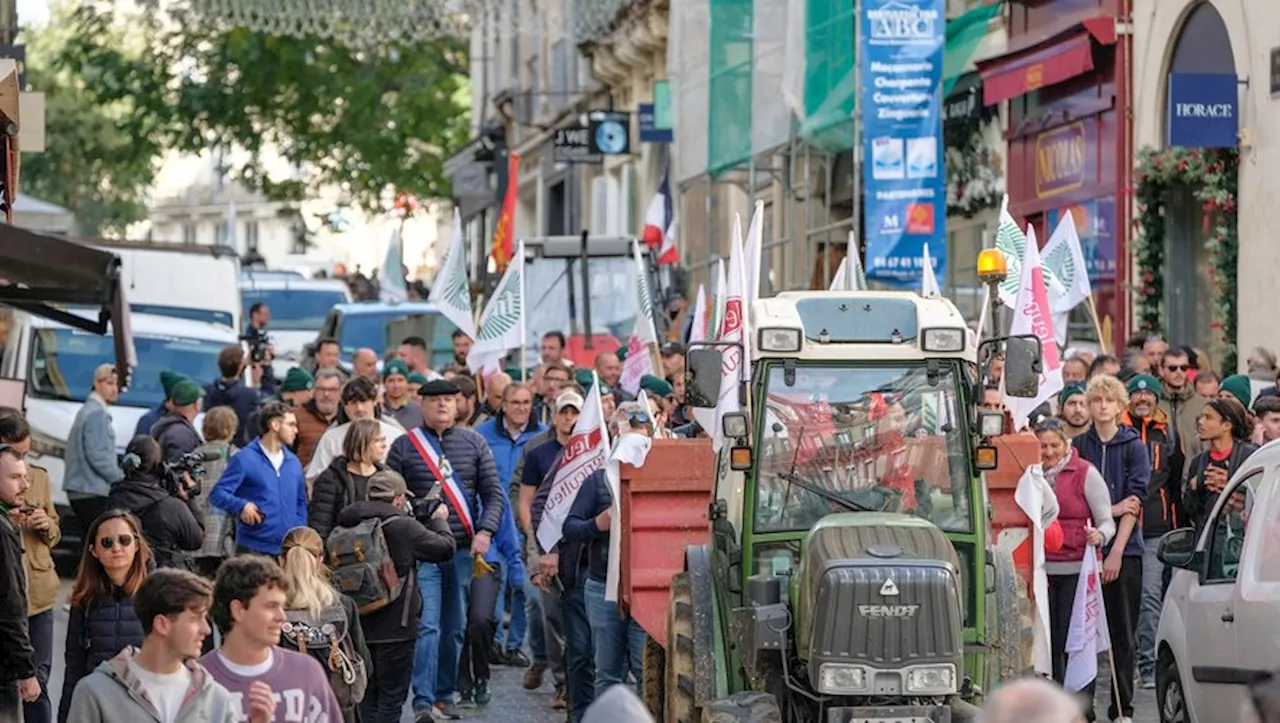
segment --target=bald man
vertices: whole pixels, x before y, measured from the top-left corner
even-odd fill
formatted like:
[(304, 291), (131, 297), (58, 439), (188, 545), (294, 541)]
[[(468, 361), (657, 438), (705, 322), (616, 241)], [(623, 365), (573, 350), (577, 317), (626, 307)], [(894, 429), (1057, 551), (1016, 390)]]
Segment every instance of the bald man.
[(361, 348), (356, 351), (353, 359), (354, 375), (365, 378), (377, 384), (380, 382), (379, 376), (377, 371), (378, 355), (374, 350), (367, 348)]
[(1015, 681), (1000, 687), (989, 698), (980, 717), (980, 723), (1083, 723), (1086, 719), (1082, 711), (1080, 701), (1055, 684), (1042, 679), (1028, 678)]
[(502, 405), (503, 392), (512, 381), (511, 377), (504, 373), (497, 373), (487, 378), (484, 385), (485, 397), (478, 414), (476, 424), (495, 416)]

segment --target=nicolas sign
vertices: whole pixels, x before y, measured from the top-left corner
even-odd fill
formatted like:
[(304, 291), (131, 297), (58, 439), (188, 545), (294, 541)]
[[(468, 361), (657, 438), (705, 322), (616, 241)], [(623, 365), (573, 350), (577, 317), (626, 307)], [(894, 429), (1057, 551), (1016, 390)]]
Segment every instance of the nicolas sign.
[(1238, 102), (1237, 77), (1231, 74), (1203, 74), (1175, 73), (1168, 77), (1168, 141), (1170, 146), (1209, 148), (1235, 147), (1238, 142)]

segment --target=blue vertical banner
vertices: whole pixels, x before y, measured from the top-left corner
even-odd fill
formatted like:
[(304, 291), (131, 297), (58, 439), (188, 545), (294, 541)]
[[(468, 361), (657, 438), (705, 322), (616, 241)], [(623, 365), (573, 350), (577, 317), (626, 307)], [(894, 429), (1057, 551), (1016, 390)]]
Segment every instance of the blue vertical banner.
[(937, 279), (945, 280), (946, 252), (946, 193), (943, 163), (942, 113), (942, 72), (946, 18), (944, 0), (861, 0), (862, 10), (859, 27), (864, 192), (863, 196), (867, 250), (866, 273), (869, 280), (905, 288), (918, 287), (922, 281), (924, 244), (928, 243)]

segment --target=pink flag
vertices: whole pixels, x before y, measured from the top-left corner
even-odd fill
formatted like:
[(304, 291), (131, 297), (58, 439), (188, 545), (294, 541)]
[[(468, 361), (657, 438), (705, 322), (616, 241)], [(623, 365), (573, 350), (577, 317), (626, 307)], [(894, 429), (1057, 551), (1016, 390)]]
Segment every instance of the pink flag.
[(1069, 692), (1082, 690), (1097, 677), (1097, 662), (1099, 653), (1110, 650), (1109, 630), (1104, 603), (1102, 598), (1097, 549), (1091, 545), (1087, 545), (1077, 582), (1065, 648), (1068, 658), (1063, 685)]
[(1014, 429), (1019, 430), (1026, 426), (1031, 412), (1047, 400), (1053, 398), (1063, 388), (1061, 360), (1054, 330), (1052, 312), (1033, 227), (1029, 229), (1022, 262), (1018, 291), (1010, 331), (1011, 335), (1033, 334), (1042, 342), (1043, 368), (1037, 395), (1032, 399), (1006, 397), (1005, 402), (1010, 412)]

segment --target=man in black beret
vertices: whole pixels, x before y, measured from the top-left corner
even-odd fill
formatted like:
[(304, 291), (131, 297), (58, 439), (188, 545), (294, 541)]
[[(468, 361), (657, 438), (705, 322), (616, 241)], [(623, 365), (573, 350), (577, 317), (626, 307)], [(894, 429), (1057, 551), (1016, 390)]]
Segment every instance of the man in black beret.
[(386, 465), (404, 477), (411, 492), (423, 497), (439, 485), (442, 499), (449, 505), (449, 521), (458, 549), (451, 560), (438, 564), (422, 563), (416, 576), (423, 597), (422, 622), (416, 647), (413, 681), (413, 706), (419, 721), (435, 710), (436, 718), (457, 719), (454, 700), (460, 651), (463, 643), (467, 613), (467, 595), (474, 568), (474, 556), (484, 556), (504, 517), (504, 497), (489, 444), (478, 433), (456, 424), (458, 385), (444, 379), (434, 379), (421, 386), (424, 423), (392, 442)]

